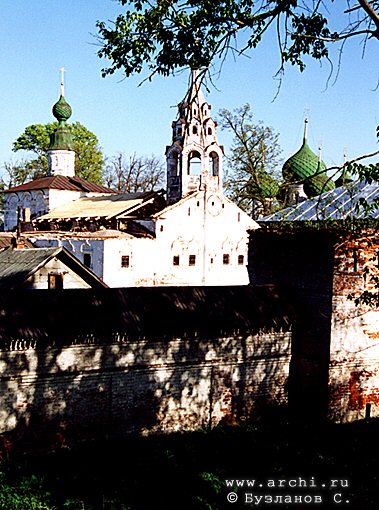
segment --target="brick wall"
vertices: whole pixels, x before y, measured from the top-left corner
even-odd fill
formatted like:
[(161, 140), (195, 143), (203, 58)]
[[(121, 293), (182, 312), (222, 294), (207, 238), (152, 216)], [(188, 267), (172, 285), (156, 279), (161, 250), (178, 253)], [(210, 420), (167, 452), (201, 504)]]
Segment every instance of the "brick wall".
[(254, 231), (250, 236), (249, 255), (250, 280), (252, 284), (272, 284), (277, 288), (283, 299), (293, 306), (295, 312), (289, 385), (289, 401), (292, 412), (300, 418), (308, 420), (324, 419), (327, 413), (329, 356), (332, 304), (333, 266), (333, 238), (326, 232), (305, 231), (297, 232), (265, 231)]
[[(346, 421), (379, 416), (379, 311), (372, 306), (362, 305), (357, 306), (349, 295), (359, 296), (363, 291), (372, 289), (372, 276), (377, 276), (378, 270), (378, 243), (374, 236), (368, 233), (359, 237), (351, 238), (339, 238), (336, 243), (335, 252), (335, 263), (333, 281), (333, 304), (330, 371), (329, 375), (330, 391), (329, 416), (333, 421)], [(366, 276), (365, 269), (369, 269)]]
[[(8, 297), (9, 309), (18, 316), (16, 332), (10, 321), (0, 320), (0, 330), (3, 342), (0, 352), (0, 433), (12, 439), (27, 441), (30, 448), (43, 441), (51, 446), (96, 437), (117, 436), (132, 432), (144, 433), (184, 430), (213, 426), (223, 420), (239, 420), (264, 413), (270, 406), (286, 404), (290, 354), (291, 333), (281, 318), (272, 316), (279, 300), (261, 299), (237, 288), (231, 291), (230, 304), (219, 310), (220, 320), (211, 321), (220, 305), (221, 296), (226, 299), (227, 288), (219, 291), (187, 288), (180, 291), (141, 289), (114, 292), (72, 291), (51, 294), (37, 291), (28, 294), (34, 298), (28, 315), (25, 311), (28, 295)], [(139, 322), (140, 299), (144, 309), (158, 298), (161, 308), (161, 323), (155, 323), (155, 335), (146, 335), (151, 325), (143, 321), (139, 331), (131, 334), (132, 323)], [(204, 297), (209, 297), (207, 330), (195, 327), (198, 317), (197, 304), (203, 302)], [(272, 318), (258, 324), (258, 319), (246, 326), (245, 314), (254, 317), (258, 303)], [(221, 323), (221, 317), (236, 314), (239, 327), (232, 335), (227, 330), (227, 322)], [(68, 320), (75, 309), (81, 312), (65, 337), (59, 321)], [(124, 303), (130, 293), (134, 308), (121, 307), (117, 317), (107, 312), (124, 298)], [(186, 328), (173, 327), (181, 335), (163, 334), (171, 329), (164, 323), (170, 318), (176, 325), (178, 312)], [(56, 308), (60, 301), (65, 310), (64, 318)], [(92, 325), (87, 322), (91, 308), (95, 314)], [(183, 306), (193, 309), (183, 315)], [(193, 327), (187, 326), (192, 317)], [(100, 332), (98, 324), (104, 325)], [(268, 301), (273, 309), (268, 310)]]
[(356, 305), (349, 295), (359, 296), (362, 292), (373, 288), (372, 276), (377, 277), (379, 272), (378, 259), (379, 246), (374, 234), (366, 233), (361, 236), (306, 229), (292, 232), (274, 231), (253, 232), (250, 241), (250, 278), (252, 283), (275, 284), (297, 311), (293, 329), (292, 354), (289, 383), (289, 401), (296, 413), (312, 418), (322, 417), (338, 422), (379, 416), (379, 311), (370, 305)]

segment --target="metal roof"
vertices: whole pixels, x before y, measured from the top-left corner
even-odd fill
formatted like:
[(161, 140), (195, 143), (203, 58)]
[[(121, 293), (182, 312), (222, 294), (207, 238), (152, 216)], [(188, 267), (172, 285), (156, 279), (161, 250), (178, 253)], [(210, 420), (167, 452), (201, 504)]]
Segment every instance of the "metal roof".
[(156, 193), (136, 193), (132, 194), (118, 194), (95, 197), (83, 197), (63, 205), (38, 218), (38, 221), (71, 218), (87, 218), (104, 217), (109, 218), (130, 212), (147, 203), (147, 200), (150, 194), (152, 199), (156, 197)]
[[(363, 182), (354, 182), (346, 186), (342, 186), (319, 196), (300, 202), (297, 206), (292, 206), (260, 219), (259, 222), (312, 221), (335, 220), (344, 220), (350, 218), (363, 219), (374, 218), (379, 218), (379, 205), (373, 201), (379, 200), (379, 186), (376, 182), (370, 184), (365, 181)], [(363, 205), (363, 202), (373, 206), (368, 212)]]
[(95, 286), (108, 287), (101, 280), (63, 247), (55, 247), (53, 248), (36, 248), (16, 249), (8, 248), (0, 252), (0, 287), (14, 288), (20, 285), (47, 263), (54, 257), (58, 257), (65, 264), (72, 269), (83, 279), (88, 283)]
[(60, 175), (52, 176), (43, 177), (21, 185), (12, 187), (3, 191), (6, 193), (34, 190), (39, 189), (54, 189), (74, 191), (98, 193), (105, 193), (110, 194), (116, 192), (101, 185), (89, 182), (76, 176), (71, 177)]

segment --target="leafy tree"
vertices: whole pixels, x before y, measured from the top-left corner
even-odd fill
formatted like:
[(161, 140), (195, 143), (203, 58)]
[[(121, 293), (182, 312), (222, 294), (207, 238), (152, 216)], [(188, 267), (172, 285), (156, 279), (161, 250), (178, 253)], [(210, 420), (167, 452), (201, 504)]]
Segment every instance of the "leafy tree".
[(277, 196), (279, 189), (280, 174), (278, 170), (280, 149), (278, 142), (278, 135), (270, 128), (265, 126), (260, 122), (254, 122), (254, 117), (249, 104), (246, 104), (232, 112), (223, 108), (219, 113), (219, 126), (231, 132), (233, 136), (233, 143), (231, 149), (231, 153), (227, 158), (227, 177), (225, 181), (226, 191), (230, 198), (255, 219), (260, 215), (271, 214), (278, 206)]
[[(359, 0), (354, 4), (349, 0), (335, 2), (331, 0), (269, 0), (256, 2), (251, 0), (154, 0), (147, 2), (139, 0), (117, 0), (127, 8), (125, 14), (120, 14), (111, 26), (101, 21), (97, 23), (101, 45), (98, 55), (111, 61), (110, 67), (103, 69), (103, 75), (111, 74), (122, 68), (126, 76), (139, 73), (147, 66), (150, 79), (155, 73), (168, 75), (178, 69), (188, 67), (206, 70), (217, 59), (223, 59), (228, 52), (232, 51), (239, 55), (247, 52), (257, 46), (268, 29), (276, 30), (283, 66), (285, 62), (297, 65), (304, 70), (303, 56), (308, 54), (317, 59), (328, 57), (328, 44), (338, 42), (343, 43), (350, 37), (379, 38), (379, 1)], [(333, 8), (340, 9), (335, 17), (338, 23), (343, 20), (338, 30), (331, 29), (332, 17), (330, 13)], [(238, 35), (242, 31), (247, 38), (245, 45), (241, 50), (238, 45)]]
[(107, 186), (116, 190), (121, 193), (131, 193), (155, 190), (164, 186), (164, 180), (165, 172), (163, 162), (154, 156), (146, 157), (138, 157), (134, 154), (128, 158), (122, 153), (118, 153), (107, 165), (103, 177), (104, 181)]
[[(48, 171), (48, 160), (47, 155), (50, 142), (50, 137), (57, 127), (58, 123), (54, 122), (43, 125), (39, 124), (30, 125), (26, 127), (24, 132), (19, 136), (13, 144), (13, 152), (26, 151), (32, 154), (31, 159), (23, 160), (15, 164), (7, 162), (4, 166), (10, 180), (10, 185), (15, 185), (47, 175)], [(96, 135), (78, 122), (67, 125), (71, 131), (74, 143), (74, 149), (76, 153), (76, 164), (75, 162), (76, 175), (89, 181), (100, 184), (102, 181), (102, 172), (104, 164), (104, 158)]]

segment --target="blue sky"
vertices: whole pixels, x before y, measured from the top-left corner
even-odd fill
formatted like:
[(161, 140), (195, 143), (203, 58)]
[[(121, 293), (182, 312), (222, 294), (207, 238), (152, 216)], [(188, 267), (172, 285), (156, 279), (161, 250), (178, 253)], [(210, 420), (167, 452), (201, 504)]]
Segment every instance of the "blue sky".
[[(122, 74), (101, 78), (101, 69), (106, 63), (97, 57), (96, 20), (114, 19), (122, 6), (114, 0), (36, 0), (2, 0), (0, 23), (1, 64), (0, 93), (0, 166), (6, 161), (15, 161), (22, 156), (11, 151), (13, 142), (28, 124), (53, 122), (51, 108), (59, 96), (59, 67), (66, 67), (66, 98), (73, 108), (72, 121), (79, 121), (98, 136), (104, 154), (110, 158), (117, 153), (164, 156), (165, 147), (171, 140), (171, 122), (176, 116), (176, 106), (186, 92), (189, 76), (185, 73), (169, 78), (157, 78), (138, 87), (142, 77), (138, 76), (124, 80)], [(274, 40), (270, 38), (249, 58), (228, 59), (207, 100), (212, 104), (214, 117), (220, 108), (233, 109), (249, 102), (257, 118), (280, 134), (279, 140), (284, 161), (298, 149), (302, 141), (304, 108), (309, 108), (309, 142), (315, 153), (320, 140), (323, 146), (323, 158), (328, 166), (342, 164), (345, 145), (349, 159), (378, 150), (375, 131), (379, 121), (378, 97), (379, 90), (375, 90), (379, 79), (379, 42), (369, 42), (364, 60), (358, 40), (349, 42), (343, 55), (342, 66), (336, 84), (327, 86), (330, 65), (309, 60), (306, 70), (302, 74), (295, 68), (287, 67), (278, 97), (274, 100), (279, 82), (274, 76), (279, 66), (279, 57)], [(219, 141), (228, 150), (231, 136), (219, 130)]]

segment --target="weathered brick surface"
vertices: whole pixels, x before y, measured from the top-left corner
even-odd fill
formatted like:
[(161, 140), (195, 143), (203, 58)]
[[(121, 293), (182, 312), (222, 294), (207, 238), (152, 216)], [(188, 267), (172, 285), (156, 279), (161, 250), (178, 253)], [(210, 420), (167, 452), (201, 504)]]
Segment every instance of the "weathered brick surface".
[(250, 242), (250, 259), (249, 263), (251, 282), (262, 284), (272, 283), (281, 288), (295, 308), (297, 317), (293, 329), (293, 341), (289, 385), (289, 401), (300, 414), (308, 414), (328, 418), (334, 421), (347, 421), (364, 418), (369, 412), (372, 417), (379, 417), (379, 311), (371, 306), (357, 306), (349, 296), (353, 294), (357, 296), (367, 289), (373, 289), (372, 276), (378, 276), (379, 270), (378, 258), (379, 244), (374, 234), (366, 233), (360, 237), (324, 231), (305, 231), (283, 232), (253, 232)]
[(147, 433), (162, 431), (188, 430), (216, 424), (225, 417), (242, 419), (262, 410), (262, 405), (270, 403), (284, 404), (286, 400), (286, 383), (288, 378), (291, 334), (287, 332), (263, 332), (259, 334), (237, 337), (203, 339), (181, 338), (151, 342), (147, 339), (114, 342), (110, 344), (92, 343), (38, 348), (38, 344), (18, 342), (11, 345), (11, 349), (0, 351), (0, 433), (10, 433), (15, 437), (46, 438), (50, 443), (102, 436), (116, 436), (130, 432)]
[[(335, 249), (335, 259), (333, 281), (333, 306), (329, 381), (330, 387), (329, 417), (335, 421), (345, 421), (364, 418), (367, 412), (373, 417), (379, 416), (379, 346), (378, 342), (379, 334), (379, 311), (370, 306), (356, 305), (349, 295), (357, 296), (366, 289), (372, 289), (371, 277), (377, 274), (378, 268), (378, 262), (377, 255), (379, 246), (375, 238), (369, 235), (364, 235), (360, 238), (354, 239), (338, 239)], [(365, 268), (369, 270), (365, 277)]]

